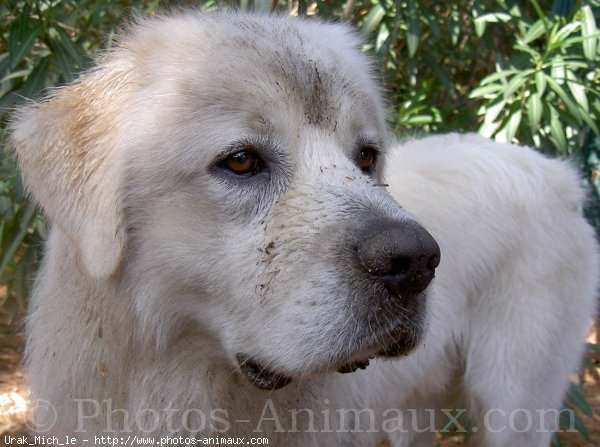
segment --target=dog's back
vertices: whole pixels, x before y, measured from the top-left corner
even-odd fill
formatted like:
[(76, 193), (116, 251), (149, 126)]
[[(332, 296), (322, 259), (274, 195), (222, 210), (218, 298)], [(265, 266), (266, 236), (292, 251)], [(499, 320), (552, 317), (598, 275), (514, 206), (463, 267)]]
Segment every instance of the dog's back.
[[(410, 369), (409, 377), (419, 377), (412, 387), (419, 399), (409, 396), (409, 404), (422, 408), (423, 394), (435, 401), (446, 393), (450, 378), (460, 376), (479, 436), (477, 446), (546, 446), (557, 423), (557, 413), (551, 409), (560, 409), (568, 386), (568, 376), (578, 369), (585, 337), (596, 308), (599, 277), (598, 247), (593, 229), (581, 215), (584, 193), (581, 179), (570, 163), (545, 157), (528, 148), (494, 142), (476, 135), (449, 134), (424, 138), (404, 143), (391, 153), (386, 170), (386, 179), (395, 198), (414, 214), (439, 241), (444, 258), (437, 272), (433, 293), (428, 335), (422, 348), (404, 361)], [(405, 371), (398, 380), (407, 380)]]

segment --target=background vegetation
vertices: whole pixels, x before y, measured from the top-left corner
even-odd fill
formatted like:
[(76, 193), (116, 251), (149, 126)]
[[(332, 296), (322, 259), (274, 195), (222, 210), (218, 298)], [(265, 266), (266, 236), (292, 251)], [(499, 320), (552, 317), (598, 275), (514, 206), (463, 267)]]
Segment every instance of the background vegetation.
[[(352, 22), (364, 33), (367, 44), (364, 49), (377, 59), (389, 98), (389, 111), (393, 128), (402, 137), (431, 132), (474, 131), (496, 139), (532, 146), (548, 154), (572, 157), (580, 165), (591, 194), (589, 204), (583, 211), (600, 232), (600, 39), (597, 27), (600, 16), (600, 0), (533, 0), (529, 2), (506, 0), (417, 1), (387, 0), (278, 0), (200, 1), (178, 1), (177, 6), (199, 6), (208, 10), (232, 8), (266, 10), (279, 9), (299, 15), (313, 15)], [(157, 0), (142, 2), (127, 0), (6, 0), (0, 8), (0, 282), (5, 288), (0, 295), (0, 304), (8, 316), (18, 315), (24, 308), (40, 258), (41, 245), (46, 235), (46, 222), (24, 194), (17, 171), (4, 139), (8, 114), (16, 104), (37, 96), (45, 89), (72, 81), (91, 64), (91, 54), (111, 44), (113, 34), (135, 11), (147, 14), (173, 7), (175, 2)], [(571, 403), (592, 413), (575, 385), (571, 394)]]

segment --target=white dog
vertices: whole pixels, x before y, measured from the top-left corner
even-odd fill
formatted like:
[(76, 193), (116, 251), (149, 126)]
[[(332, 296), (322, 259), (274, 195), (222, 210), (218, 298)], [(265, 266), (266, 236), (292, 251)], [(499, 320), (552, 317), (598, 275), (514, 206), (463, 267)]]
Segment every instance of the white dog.
[(75, 445), (93, 445), (103, 438), (114, 445), (135, 445), (144, 436), (159, 444), (258, 443), (281, 446), (376, 446), (386, 438), (395, 446), (432, 445), (435, 429), (444, 428), (441, 413), (457, 421), (461, 409), (438, 411), (452, 385), (462, 385), (475, 424), (471, 430), (480, 446), (548, 446), (570, 375), (578, 366), (588, 319), (594, 312), (599, 260), (592, 230), (578, 214), (582, 193), (576, 172), (566, 163), (545, 158), (529, 149), (493, 143), (476, 136), (445, 135), (411, 142), (390, 151), (382, 100), (357, 37), (347, 26), (272, 16), (186, 14), (140, 22), (78, 82), (53, 92), (47, 100), (21, 108), (12, 122), (12, 140), (27, 187), (52, 222), (45, 259), (32, 301), (28, 321), (27, 368), (36, 405), (35, 428), (43, 436), (68, 436)]

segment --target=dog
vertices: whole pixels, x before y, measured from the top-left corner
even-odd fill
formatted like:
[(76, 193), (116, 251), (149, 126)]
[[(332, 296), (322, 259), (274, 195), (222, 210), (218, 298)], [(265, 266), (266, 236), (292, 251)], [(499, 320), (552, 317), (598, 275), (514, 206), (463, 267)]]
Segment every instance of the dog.
[[(429, 445), (448, 422), (469, 432), (480, 446), (548, 446), (572, 372), (577, 368), (589, 319), (594, 314), (598, 281), (598, 251), (593, 230), (577, 212), (584, 197), (576, 171), (565, 161), (553, 160), (526, 148), (492, 142), (479, 136), (451, 134), (395, 143), (387, 128), (382, 95), (370, 60), (358, 50), (362, 41), (347, 25), (271, 15), (185, 13), (139, 21), (78, 81), (51, 92), (45, 99), (20, 107), (11, 121), (11, 139), (27, 189), (51, 221), (45, 255), (27, 316), (26, 368), (32, 389), (35, 430), (42, 441), (67, 438), (73, 445), (133, 445), (146, 438), (160, 445), (247, 443), (287, 446), (376, 446), (386, 441), (397, 447)], [(463, 390), (472, 420), (468, 430), (459, 417), (466, 410), (444, 407), (445, 397), (455, 388)]]

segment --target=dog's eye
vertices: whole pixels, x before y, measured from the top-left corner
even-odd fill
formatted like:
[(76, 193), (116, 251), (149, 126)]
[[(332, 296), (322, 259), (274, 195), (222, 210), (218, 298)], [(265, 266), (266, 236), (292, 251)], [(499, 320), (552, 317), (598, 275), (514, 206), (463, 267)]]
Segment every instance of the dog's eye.
[(249, 150), (241, 150), (228, 156), (224, 161), (219, 164), (220, 167), (237, 175), (242, 176), (248, 176), (255, 175), (263, 169), (264, 163), (258, 155)]
[(365, 146), (360, 149), (358, 156), (358, 165), (360, 169), (364, 172), (370, 172), (374, 166), (377, 158), (378, 154), (376, 149), (370, 146)]

